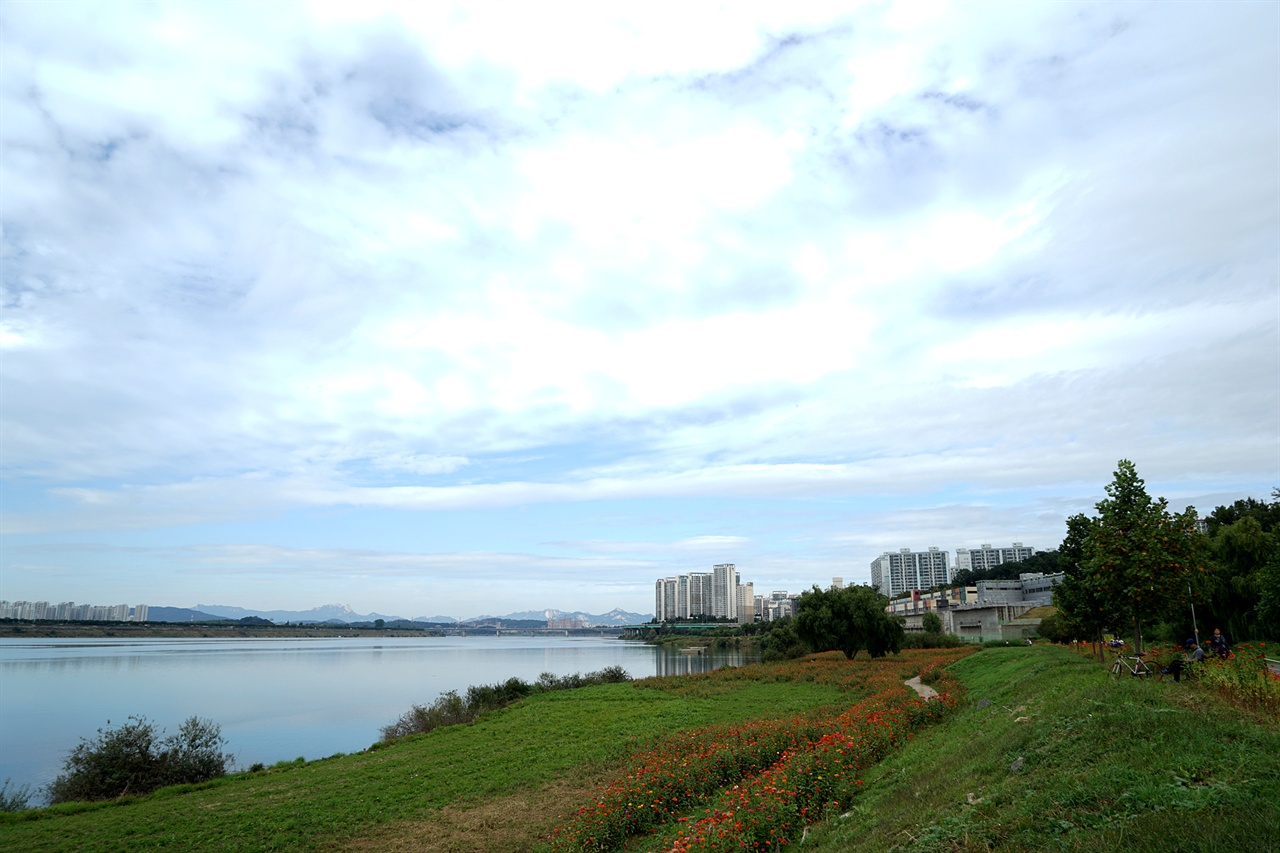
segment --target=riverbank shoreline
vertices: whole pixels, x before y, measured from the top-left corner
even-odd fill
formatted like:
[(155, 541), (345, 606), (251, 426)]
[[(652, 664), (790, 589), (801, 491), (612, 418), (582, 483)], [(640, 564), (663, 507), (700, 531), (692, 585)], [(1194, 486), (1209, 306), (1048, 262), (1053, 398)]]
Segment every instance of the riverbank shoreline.
[(493, 626), (448, 627), (424, 629), (394, 627), (380, 628), (345, 625), (248, 625), (236, 622), (205, 622), (187, 623), (155, 622), (133, 623), (128, 622), (80, 623), (2, 620), (0, 624), (0, 639), (141, 639), (145, 638), (204, 639), (275, 638), (286, 639), (309, 638), (402, 638), (458, 636), (522, 636), (621, 637), (621, 630), (613, 628), (561, 629), (498, 628)]

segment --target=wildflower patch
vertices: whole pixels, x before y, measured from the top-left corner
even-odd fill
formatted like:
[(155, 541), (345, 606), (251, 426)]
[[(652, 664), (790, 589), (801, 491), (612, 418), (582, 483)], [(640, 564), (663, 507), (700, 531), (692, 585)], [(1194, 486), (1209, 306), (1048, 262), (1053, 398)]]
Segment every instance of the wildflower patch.
[[(914, 730), (941, 718), (958, 704), (957, 688), (942, 669), (972, 649), (912, 650), (891, 658), (849, 662), (840, 655), (818, 655), (799, 661), (707, 673), (707, 680), (760, 677), (836, 685), (847, 693), (848, 705), (811, 714), (730, 726), (714, 726), (674, 734), (656, 747), (632, 754), (621, 774), (549, 836), (551, 850), (569, 853), (616, 850), (634, 836), (649, 833), (655, 851), (682, 853), (686, 851), (769, 850), (798, 840), (804, 828), (830, 811), (846, 809), (863, 785), (859, 772), (911, 737)], [(937, 672), (938, 697), (927, 702), (902, 683), (924, 671)], [(709, 689), (688, 677), (636, 681), (637, 688), (681, 691)]]

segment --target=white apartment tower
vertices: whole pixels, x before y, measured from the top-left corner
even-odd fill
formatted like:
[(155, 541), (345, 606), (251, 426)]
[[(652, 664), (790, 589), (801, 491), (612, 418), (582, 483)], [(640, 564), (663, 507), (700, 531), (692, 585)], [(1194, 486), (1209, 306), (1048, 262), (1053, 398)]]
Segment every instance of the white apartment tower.
[(719, 564), (709, 573), (692, 572), (688, 574), (658, 579), (655, 583), (654, 618), (659, 622), (678, 619), (717, 618), (751, 622), (754, 616), (754, 590), (752, 584), (742, 585), (734, 564)]
[(872, 585), (891, 598), (913, 590), (926, 590), (932, 587), (948, 584), (951, 579), (948, 553), (933, 545), (926, 551), (914, 551), (905, 547), (896, 552), (885, 552), (870, 564)]
[(738, 623), (743, 624), (755, 622), (755, 606), (754, 583), (749, 583), (737, 585), (738, 613)]
[(713, 567), (711, 590), (711, 607), (709, 612), (712, 617), (736, 620), (738, 615), (738, 575), (735, 565), (731, 564), (719, 564)]
[(1029, 558), (1035, 553), (1035, 549), (1016, 542), (1010, 547), (993, 548), (991, 544), (982, 544), (980, 548), (975, 549), (957, 548), (955, 570), (986, 570), (1001, 564), (1011, 562), (1020, 562)]

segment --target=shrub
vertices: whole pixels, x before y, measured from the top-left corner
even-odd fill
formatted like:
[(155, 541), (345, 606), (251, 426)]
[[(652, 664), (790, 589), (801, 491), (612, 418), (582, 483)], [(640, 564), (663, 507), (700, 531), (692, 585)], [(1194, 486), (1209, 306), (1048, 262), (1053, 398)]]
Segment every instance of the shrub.
[(903, 639), (902, 648), (908, 649), (957, 648), (968, 644), (963, 640), (952, 634), (927, 632), (906, 634)]
[(163, 738), (155, 724), (138, 715), (116, 729), (99, 729), (96, 740), (83, 740), (71, 752), (64, 764), (63, 773), (47, 787), (50, 803), (109, 799), (129, 794), (145, 794), (167, 785), (200, 782), (224, 775), (234, 756), (221, 752), (224, 742), (218, 724), (194, 716), (185, 721), (177, 734)]
[(586, 685), (631, 681), (629, 674), (619, 665), (595, 672), (560, 676), (544, 672), (533, 685), (515, 677), (498, 684), (468, 687), (465, 699), (455, 691), (447, 691), (429, 705), (416, 705), (393, 723), (381, 729), (381, 740), (387, 742), (410, 735), (426, 733), (440, 727), (472, 722), (485, 712), (499, 709), (536, 693), (578, 688)]
[(0, 788), (0, 811), (7, 812), (21, 811), (29, 808), (29, 803), (33, 795), (31, 788), (27, 785), (10, 788), (11, 780), (7, 778)]

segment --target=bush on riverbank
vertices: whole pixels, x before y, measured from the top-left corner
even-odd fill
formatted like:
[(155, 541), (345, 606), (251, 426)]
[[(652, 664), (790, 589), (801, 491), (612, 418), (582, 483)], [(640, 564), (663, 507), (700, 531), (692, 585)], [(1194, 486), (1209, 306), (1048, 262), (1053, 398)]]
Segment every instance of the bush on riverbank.
[(631, 680), (630, 675), (619, 665), (591, 673), (560, 676), (547, 672), (542, 673), (536, 682), (530, 683), (514, 677), (497, 684), (468, 687), (465, 698), (452, 690), (446, 692), (429, 705), (415, 705), (393, 723), (381, 729), (381, 741), (389, 742), (414, 734), (421, 734), (446, 726), (472, 722), (488, 711), (496, 710), (535, 694), (582, 687), (590, 685), (627, 682)]
[(95, 740), (83, 739), (71, 752), (64, 765), (64, 772), (46, 788), (50, 803), (113, 799), (121, 796), (146, 794), (164, 786), (202, 782), (225, 775), (235, 756), (221, 751), (225, 743), (218, 724), (194, 716), (187, 719), (176, 734), (163, 738), (154, 723), (139, 715), (116, 728), (99, 729)]
[(29, 785), (22, 785), (11, 787), (12, 780), (7, 778), (0, 788), (0, 812), (8, 812), (21, 811), (27, 809), (33, 796), (33, 791)]
[(970, 644), (956, 635), (942, 632), (926, 632), (920, 633), (906, 633), (903, 638), (902, 649), (931, 649), (958, 648)]

